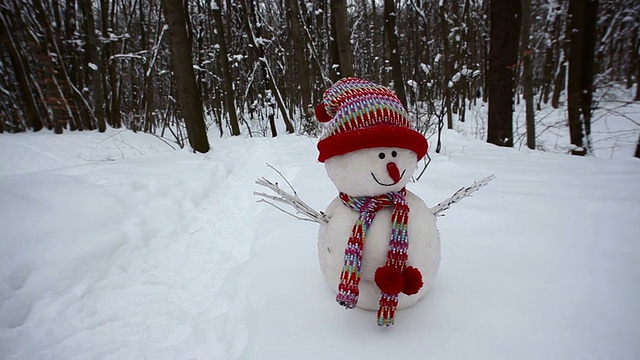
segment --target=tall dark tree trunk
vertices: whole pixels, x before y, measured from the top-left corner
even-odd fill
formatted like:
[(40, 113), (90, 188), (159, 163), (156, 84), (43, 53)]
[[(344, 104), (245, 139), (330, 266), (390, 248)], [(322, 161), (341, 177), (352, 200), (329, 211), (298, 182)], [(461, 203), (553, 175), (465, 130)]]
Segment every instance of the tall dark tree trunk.
[(549, 99), (550, 92), (552, 79), (553, 59), (553, 50), (551, 47), (547, 47), (545, 51), (545, 63), (543, 72), (542, 87), (543, 85), (542, 94), (540, 98), (546, 104), (548, 103)]
[(0, 43), (4, 44), (5, 49), (7, 49), (18, 83), (22, 97), (25, 106), (26, 124), (28, 128), (34, 131), (38, 131), (42, 129), (43, 125), (39, 115), (36, 101), (33, 96), (32, 91), (29, 85), (29, 78), (31, 75), (28, 66), (23, 62), (18, 50), (16, 41), (9, 30), (3, 13), (0, 13)]
[(337, 82), (342, 77), (342, 73), (340, 65), (340, 54), (337, 42), (337, 34), (335, 22), (335, 17), (331, 16), (330, 19), (330, 37), (328, 41), (328, 48), (330, 65), (329, 74), (332, 82)]
[(390, 59), (390, 64), (392, 68), (392, 76), (394, 83), (394, 90), (396, 94), (405, 107), (407, 109), (407, 102), (403, 77), (402, 70), (400, 50), (396, 26), (396, 17), (395, 0), (385, 0), (384, 4), (385, 16), (385, 32), (387, 37), (388, 51)]
[(634, 58), (635, 62), (632, 64), (635, 70), (636, 92), (634, 99), (634, 101), (640, 101), (640, 43), (640, 31), (638, 30), (640, 27), (640, 18), (636, 27), (635, 34), (636, 35), (635, 42), (636, 47), (632, 50), (635, 52)]
[(447, 12), (444, 1), (439, 3), (439, 16), (442, 35), (443, 53), (443, 73), (444, 77), (442, 86), (443, 92), (443, 98), (447, 121), (447, 129), (453, 129), (453, 123), (451, 99), (451, 89), (449, 85), (453, 74), (453, 68), (451, 62), (451, 49), (449, 41), (449, 28)]
[[(113, 87), (113, 82), (109, 82), (110, 77), (115, 74), (111, 70), (111, 68), (108, 64), (109, 58), (111, 54), (112, 43), (108, 42), (102, 46), (101, 58), (102, 78), (102, 85), (105, 104), (104, 109), (106, 122), (111, 125), (115, 122), (112, 119), (112, 107), (114, 90)], [(100, 7), (101, 31), (103, 39), (110, 39), (109, 30), (109, 26), (110, 26), (108, 17), (109, 11), (109, 0), (100, 0)]]
[[(570, 35), (570, 29), (566, 21), (562, 21), (558, 19), (555, 27), (555, 36), (556, 42), (560, 45), (556, 45), (557, 55), (557, 65), (554, 80), (553, 90), (551, 98), (551, 106), (556, 109), (560, 107), (560, 101), (561, 93), (565, 90), (567, 81), (567, 66), (569, 53)], [(568, 0), (565, 0), (559, 4), (559, 11), (566, 14), (568, 7)]]
[(571, 143), (575, 148), (570, 152), (574, 155), (585, 155), (589, 150), (589, 141), (592, 111), (593, 79), (597, 14), (598, 0), (569, 0), (569, 16), (570, 42), (569, 57), (568, 96), (568, 113)]
[(635, 67), (638, 60), (638, 30), (640, 27), (640, 22), (634, 26), (632, 31), (630, 48), (629, 49), (629, 56), (628, 54), (629, 61), (627, 65), (626, 78), (626, 86), (629, 90), (633, 85), (633, 78), (635, 71)]
[(508, 1), (490, 0), (490, 42), (488, 83), (489, 101), (487, 142), (500, 146), (513, 147), (513, 122), (514, 74), (518, 59), (518, 51), (521, 16), (521, 1)]
[(301, 24), (301, 18), (298, 0), (287, 0), (288, 8), (287, 12), (291, 25), (291, 32), (293, 43), (293, 47), (297, 68), (297, 76), (296, 78), (299, 83), (300, 87), (301, 104), (305, 127), (308, 133), (313, 133), (317, 123), (312, 117), (313, 110), (311, 102), (311, 89), (309, 63), (305, 54), (305, 42), (302, 34), (304, 30)]
[(637, 158), (640, 158), (640, 135), (639, 133), (639, 137), (637, 145), (634, 156)]
[(227, 45), (224, 30), (224, 26), (221, 13), (222, 9), (222, 0), (215, 0), (216, 5), (213, 9), (213, 13), (215, 24), (219, 49), (219, 57), (223, 73), (224, 93), (224, 98), (231, 128), (231, 135), (236, 136), (240, 135), (240, 132), (238, 120), (235, 104), (235, 97), (233, 89), (233, 84), (232, 73), (229, 65)]
[(99, 57), (99, 45), (96, 30), (91, 0), (82, 0), (81, 5), (85, 22), (87, 41), (85, 49), (88, 58), (90, 62), (89, 66), (93, 87), (95, 114), (99, 131), (102, 132), (106, 131), (102, 75), (102, 62)]
[(333, 19), (333, 23), (335, 26), (335, 41), (336, 41), (339, 54), (340, 73), (340, 77), (350, 77), (354, 76), (352, 53), (352, 49), (350, 39), (350, 33), (347, 18), (347, 11), (346, 0), (331, 0), (331, 15)]
[(535, 149), (535, 120), (534, 109), (533, 78), (532, 53), (529, 47), (530, 40), (531, 14), (531, 0), (522, 0), (521, 5), (522, 5), (521, 48), (521, 54), (523, 61), (523, 67), (522, 82), (526, 111), (526, 120), (527, 146), (531, 149)]
[(168, 35), (172, 66), (175, 76), (176, 89), (178, 100), (184, 120), (190, 145), (196, 152), (207, 153), (210, 149), (207, 138), (206, 127), (204, 120), (202, 101), (196, 84), (191, 52), (191, 48), (185, 22), (185, 18), (188, 14), (181, 0), (162, 0), (162, 6), (165, 18), (169, 26), (169, 37)]

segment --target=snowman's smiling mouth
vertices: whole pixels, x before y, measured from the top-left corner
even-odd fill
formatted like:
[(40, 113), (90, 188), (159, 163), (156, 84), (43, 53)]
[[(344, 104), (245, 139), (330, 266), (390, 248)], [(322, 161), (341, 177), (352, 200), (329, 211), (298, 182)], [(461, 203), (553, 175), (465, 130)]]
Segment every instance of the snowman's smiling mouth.
[(377, 179), (374, 173), (372, 171), (371, 174), (373, 178), (376, 182), (377, 183), (382, 186), (391, 186), (395, 185), (401, 180), (404, 175), (406, 171), (406, 170), (407, 169), (403, 170), (398, 181), (388, 184), (383, 183)]

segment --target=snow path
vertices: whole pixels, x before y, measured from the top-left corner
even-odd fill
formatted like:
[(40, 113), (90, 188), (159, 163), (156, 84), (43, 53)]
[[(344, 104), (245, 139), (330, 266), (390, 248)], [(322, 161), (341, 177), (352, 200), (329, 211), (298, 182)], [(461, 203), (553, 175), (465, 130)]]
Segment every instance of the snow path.
[(274, 139), (212, 139), (213, 152), (203, 155), (169, 149), (154, 136), (114, 131), (105, 135), (87, 133), (72, 137), (67, 145), (54, 135), (0, 136), (0, 217), (3, 221), (0, 242), (0, 359), (317, 359), (340, 358), (393, 359), (636, 359), (640, 358), (640, 242), (640, 162), (636, 159), (597, 159), (499, 148), (446, 131), (442, 154), (436, 154), (423, 178), (408, 187), (431, 205), (490, 173), (497, 178), (469, 199), (453, 206), (437, 221), (443, 242), (441, 270), (432, 290), (422, 302), (398, 314), (394, 328), (377, 328), (374, 313), (358, 310), (346, 311), (335, 304), (333, 292), (323, 283), (316, 256), (317, 225), (295, 220), (264, 204), (256, 204), (254, 180), (261, 175), (283, 183), (264, 163), (271, 163), (291, 181), (302, 198), (317, 209), (323, 209), (337, 193), (316, 158), (315, 140), (290, 135)]
[[(69, 166), (61, 161), (45, 165), (62, 168), (3, 176), (0, 191), (0, 211), (7, 223), (0, 259), (0, 326), (0, 347), (10, 358), (57, 359), (74, 357), (74, 350), (91, 343), (91, 358), (100, 359), (146, 358), (171, 359), (182, 353), (201, 349), (205, 354), (229, 352), (227, 334), (238, 332), (208, 327), (208, 323), (226, 311), (224, 307), (214, 306), (213, 299), (221, 303), (218, 293), (229, 272), (247, 260), (254, 235), (252, 224), (260, 207), (256, 206), (249, 185), (267, 170), (265, 166), (244, 166), (250, 162), (264, 163), (275, 158), (274, 148), (266, 139), (254, 141), (244, 152), (242, 139), (226, 140), (228, 145), (206, 155), (195, 155), (185, 151), (90, 165)], [(14, 202), (23, 207), (9, 209)], [(240, 337), (237, 341), (240, 347), (245, 340)], [(49, 147), (51, 158), (57, 156)], [(18, 150), (28, 151), (26, 144)], [(13, 172), (24, 172), (25, 166)]]

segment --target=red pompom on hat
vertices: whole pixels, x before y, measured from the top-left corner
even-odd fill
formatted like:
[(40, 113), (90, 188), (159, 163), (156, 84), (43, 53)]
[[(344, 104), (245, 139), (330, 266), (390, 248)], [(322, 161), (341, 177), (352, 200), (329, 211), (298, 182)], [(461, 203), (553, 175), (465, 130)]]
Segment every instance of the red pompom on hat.
[(320, 122), (324, 123), (328, 122), (333, 118), (327, 112), (324, 103), (320, 103), (315, 109), (315, 111), (316, 119)]
[(413, 129), (407, 113), (401, 102), (394, 92), (387, 88), (358, 78), (352, 77), (341, 79), (324, 92), (322, 103), (317, 106), (315, 110), (317, 120), (328, 124), (318, 144), (319, 156), (318, 160), (322, 162), (334, 156), (341, 155), (361, 149), (379, 147), (394, 147), (408, 149), (415, 152), (419, 161), (425, 155), (428, 147), (426, 138), (421, 134)]

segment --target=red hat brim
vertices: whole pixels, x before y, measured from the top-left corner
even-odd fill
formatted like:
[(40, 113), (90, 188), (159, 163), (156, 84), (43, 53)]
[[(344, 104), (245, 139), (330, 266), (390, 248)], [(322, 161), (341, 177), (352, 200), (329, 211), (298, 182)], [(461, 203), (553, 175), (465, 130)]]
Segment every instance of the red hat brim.
[(332, 157), (367, 148), (388, 147), (404, 148), (415, 152), (418, 160), (422, 159), (426, 154), (428, 146), (426, 138), (420, 133), (412, 129), (405, 127), (385, 125), (379, 125), (340, 133), (330, 136), (318, 142), (319, 155), (318, 159), (321, 163)]

